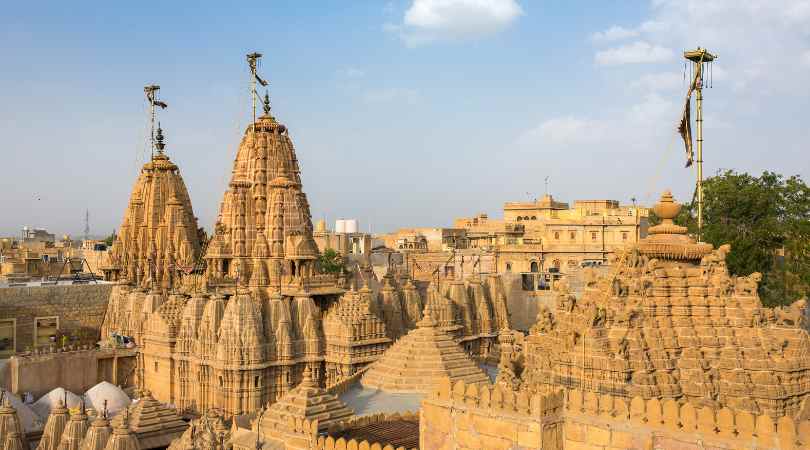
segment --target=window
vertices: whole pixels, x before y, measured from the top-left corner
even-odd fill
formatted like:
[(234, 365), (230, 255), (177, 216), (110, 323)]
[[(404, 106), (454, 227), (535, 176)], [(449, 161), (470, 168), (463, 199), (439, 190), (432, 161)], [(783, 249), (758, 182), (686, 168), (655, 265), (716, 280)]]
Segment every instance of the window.
[(512, 270), (512, 268), (511, 263), (506, 263), (506, 271), (508, 271), (508, 272)]
[(538, 272), (538, 264), (536, 261), (532, 261), (530, 267), (530, 271), (533, 272)]
[(3, 358), (11, 356), (16, 352), (16, 319), (4, 319), (0, 321), (0, 358)]
[(521, 275), (522, 279), (522, 291), (535, 291), (535, 274), (527, 274), (525, 273)]
[(532, 220), (537, 220), (537, 217), (536, 216), (532, 216), (531, 219)]
[(254, 376), (254, 387), (256, 388), (260, 387), (260, 380), (259, 376)]
[(59, 318), (56, 316), (52, 316), (48, 317), (36, 317), (34, 323), (34, 346), (44, 346), (56, 343), (56, 337), (59, 327)]
[(575, 240), (576, 238), (576, 232), (574, 231), (572, 231), (569, 233), (570, 237), (571, 240)]
[(598, 238), (598, 232), (591, 232), (591, 237), (592, 241), (596, 241)]
[(157, 372), (159, 371), (159, 365), (158, 361), (155, 361), (154, 364), (154, 371)]
[(624, 241), (628, 240), (628, 232), (622, 232), (622, 240)]
[(522, 219), (522, 217), (518, 216), (517, 219), (517, 221), (521, 221)]
[(554, 232), (554, 238), (555, 240), (559, 240), (560, 238), (560, 233), (558, 232)]

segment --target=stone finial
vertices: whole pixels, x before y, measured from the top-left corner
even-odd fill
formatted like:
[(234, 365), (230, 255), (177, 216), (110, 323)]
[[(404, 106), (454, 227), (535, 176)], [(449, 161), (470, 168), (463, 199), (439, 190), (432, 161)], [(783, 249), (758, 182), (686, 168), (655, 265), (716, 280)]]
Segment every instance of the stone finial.
[(422, 328), (429, 328), (436, 327), (437, 323), (433, 318), (431, 314), (431, 310), (426, 303), (423, 310), (423, 315), (422, 319), (417, 322), (417, 327)]
[(303, 378), (301, 384), (299, 384), (303, 387), (314, 388), (318, 387), (312, 378), (312, 373), (308, 364), (304, 370), (303, 374)]
[(165, 147), (164, 138), (162, 130), (160, 123), (158, 123), (158, 127), (156, 132), (155, 141), (156, 139), (155, 146), (158, 151), (158, 153), (162, 155)]
[(269, 95), (267, 90), (266, 89), (263, 101), (263, 106), (264, 114), (267, 116), (271, 115), (270, 114), (271, 109)]

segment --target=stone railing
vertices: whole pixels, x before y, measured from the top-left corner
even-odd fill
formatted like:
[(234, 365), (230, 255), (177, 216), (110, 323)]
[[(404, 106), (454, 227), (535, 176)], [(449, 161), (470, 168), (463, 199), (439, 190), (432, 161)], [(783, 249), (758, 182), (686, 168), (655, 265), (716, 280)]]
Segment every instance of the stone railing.
[(336, 440), (330, 436), (328, 437), (319, 437), (312, 448), (315, 450), (419, 450), (417, 449), (407, 449), (404, 447), (394, 447), (390, 445), (384, 445), (380, 443), (370, 443), (365, 440), (359, 442), (354, 439), (347, 440), (342, 438)]
[[(810, 449), (810, 420), (797, 421), (790, 417), (784, 416), (775, 420), (767, 415), (753, 415), (744, 411), (735, 411), (728, 408), (714, 408), (706, 406), (698, 406), (669, 399), (663, 401), (656, 399), (646, 400), (640, 397), (629, 399), (572, 390), (567, 393), (565, 404), (565, 414), (567, 419), (577, 415), (628, 423), (632, 426), (658, 428), (677, 433), (684, 433), (689, 436), (702, 435), (703, 437), (736, 442), (731, 448), (755, 446), (764, 449)], [(810, 411), (810, 400), (807, 400), (803, 408), (803, 417)]]
[(467, 385), (463, 380), (451, 385), (449, 378), (445, 378), (440, 381), (438, 386), (431, 395), (429, 399), (452, 403), (455, 408), (473, 408), (493, 411), (499, 414), (509, 414), (524, 415), (539, 418), (556, 414), (562, 411), (564, 403), (564, 393), (560, 391), (547, 394), (530, 394), (524, 391), (517, 393), (498, 386), (474, 384)]
[(370, 366), (371, 365), (364, 367), (352, 375), (348, 377), (343, 379), (332, 385), (326, 387), (326, 390), (330, 393), (337, 396), (342, 394), (348, 391), (353, 385), (359, 381), (363, 374), (367, 371)]

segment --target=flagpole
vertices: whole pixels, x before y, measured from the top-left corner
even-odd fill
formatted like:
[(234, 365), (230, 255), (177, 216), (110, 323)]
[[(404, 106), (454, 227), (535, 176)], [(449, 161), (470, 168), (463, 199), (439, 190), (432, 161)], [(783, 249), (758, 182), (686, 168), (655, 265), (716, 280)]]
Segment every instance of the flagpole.
[(696, 92), (696, 117), (697, 167), (697, 184), (696, 182), (698, 210), (697, 215), (698, 227), (697, 238), (698, 242), (702, 242), (704, 196), (703, 187), (703, 112), (702, 108), (703, 98), (702, 92), (703, 88), (703, 64), (712, 62), (717, 57), (699, 46), (696, 50), (684, 52), (684, 57), (693, 63), (695, 76), (694, 81), (694, 88)]

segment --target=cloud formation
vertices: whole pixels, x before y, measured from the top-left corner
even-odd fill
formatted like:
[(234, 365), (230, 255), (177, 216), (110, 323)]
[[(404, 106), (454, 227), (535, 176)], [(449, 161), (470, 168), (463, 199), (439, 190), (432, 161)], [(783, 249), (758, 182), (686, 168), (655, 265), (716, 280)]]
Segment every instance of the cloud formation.
[(637, 41), (632, 43), (596, 52), (595, 59), (596, 64), (605, 66), (614, 65), (667, 62), (673, 60), (674, 56), (674, 52), (668, 48), (651, 44), (645, 41)]
[(523, 14), (523, 10), (515, 0), (415, 0), (405, 12), (402, 23), (398, 25), (387, 24), (383, 27), (387, 31), (397, 33), (407, 46), (417, 46), (440, 40), (460, 40), (473, 39), (491, 35), (504, 30)]
[(596, 32), (591, 35), (591, 40), (596, 43), (607, 42), (611, 42), (631, 38), (638, 37), (640, 33), (638, 30), (625, 28), (625, 27), (614, 25), (604, 31)]

